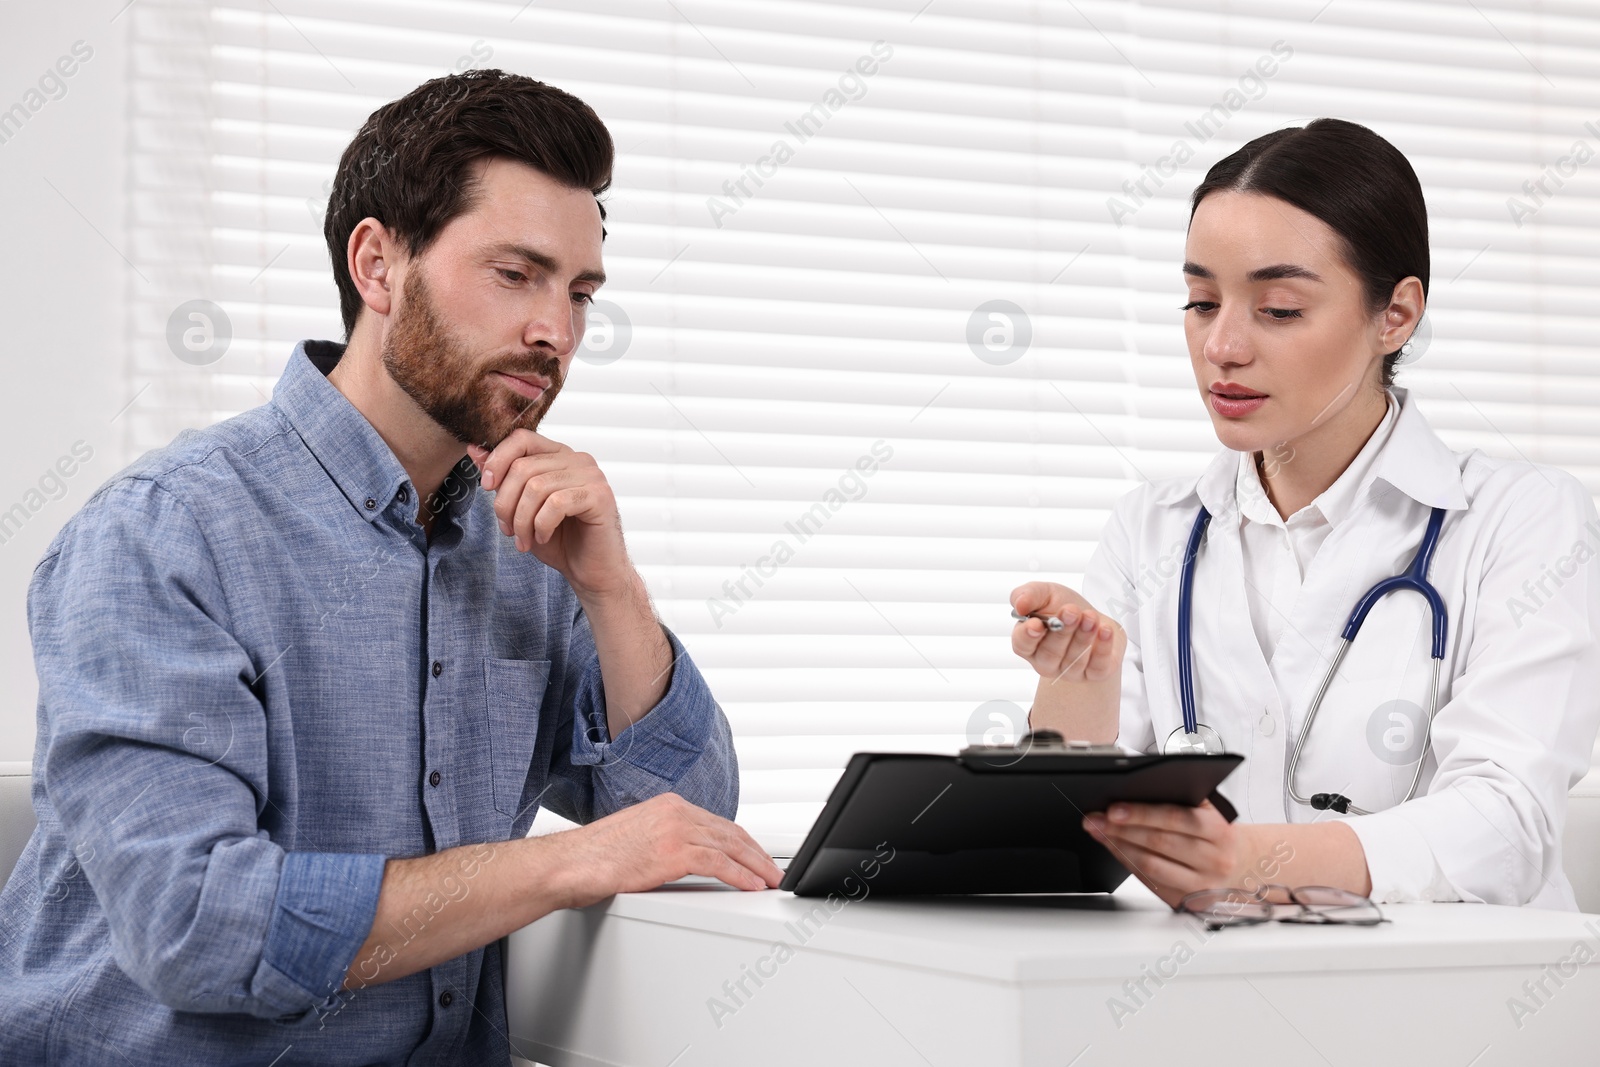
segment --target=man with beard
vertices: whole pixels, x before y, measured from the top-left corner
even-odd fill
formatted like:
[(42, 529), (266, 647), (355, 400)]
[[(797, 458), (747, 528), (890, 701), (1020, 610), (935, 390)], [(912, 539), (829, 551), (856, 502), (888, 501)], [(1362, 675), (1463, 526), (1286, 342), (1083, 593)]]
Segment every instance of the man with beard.
[[(736, 824), (737, 772), (727, 722), (676, 637), (661, 626), (625, 550), (615, 498), (594, 460), (538, 433), (584, 332), (584, 310), (602, 281), (603, 191), (609, 186), (613, 143), (592, 109), (532, 79), (481, 70), (431, 82), (374, 113), (342, 156), (325, 225), (348, 341), (298, 344), (270, 403), (148, 454), (105, 484), (55, 539), (34, 574), (27, 604), (41, 688), (33, 794), (39, 824), (0, 901), (0, 1063), (506, 1064), (502, 936), (548, 913), (699, 873), (747, 890), (777, 885), (778, 869)], [(586, 825), (556, 835), (524, 837), (540, 805)]]

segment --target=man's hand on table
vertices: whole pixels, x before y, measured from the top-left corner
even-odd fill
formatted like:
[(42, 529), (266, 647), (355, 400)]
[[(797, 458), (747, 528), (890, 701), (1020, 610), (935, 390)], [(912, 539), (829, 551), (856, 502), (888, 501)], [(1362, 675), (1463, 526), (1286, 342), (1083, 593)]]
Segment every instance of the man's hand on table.
[[(754, 890), (777, 886), (782, 875), (769, 856), (737, 825), (695, 806), (675, 794), (662, 794), (573, 830), (488, 845), (467, 845), (424, 856), (388, 861), (371, 932), (347, 970), (345, 987), (356, 989), (397, 979), (469, 952), (560, 909), (587, 906), (618, 893), (644, 891), (688, 875), (713, 876), (739, 889)], [(417, 913), (438, 915), (415, 930), (406, 925)], [(435, 902), (442, 896), (465, 903), (443, 912)]]
[(617, 893), (645, 891), (689, 875), (711, 876), (744, 891), (776, 888), (784, 875), (742, 827), (694, 805), (675, 794), (659, 795), (583, 826), (539, 839), (559, 855), (565, 892), (564, 907), (583, 907)]

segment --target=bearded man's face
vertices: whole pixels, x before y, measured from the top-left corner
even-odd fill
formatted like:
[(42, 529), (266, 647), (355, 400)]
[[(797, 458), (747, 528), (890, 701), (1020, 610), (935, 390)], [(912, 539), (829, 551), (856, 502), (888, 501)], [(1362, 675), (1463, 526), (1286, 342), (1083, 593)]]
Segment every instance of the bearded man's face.
[(405, 279), (401, 301), (382, 347), (382, 361), (389, 374), (420, 408), (457, 440), (491, 449), (517, 428), (536, 429), (565, 381), (563, 363), (556, 355), (531, 352), (521, 357), (496, 357), (474, 352), (449, 330), (433, 297), (419, 263), (414, 262)]
[(431, 418), (458, 441), (492, 449), (516, 429), (537, 429), (559, 391), (585, 331), (587, 308), (606, 278), (600, 264), (604, 225), (593, 193), (567, 187), (530, 166), (497, 157), (474, 164), (471, 207), (445, 224), (427, 246), (397, 266), (401, 281), (381, 345), (382, 363), (395, 382)]

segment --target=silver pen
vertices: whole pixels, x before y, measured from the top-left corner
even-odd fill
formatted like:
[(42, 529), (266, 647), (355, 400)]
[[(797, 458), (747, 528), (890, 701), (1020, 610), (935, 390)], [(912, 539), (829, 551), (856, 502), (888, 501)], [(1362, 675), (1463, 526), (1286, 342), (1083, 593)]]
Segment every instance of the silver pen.
[(1057, 617), (1050, 615), (1023, 615), (1012, 609), (1011, 614), (1014, 619), (1020, 622), (1030, 618), (1037, 618), (1045, 624), (1048, 629), (1053, 632), (1059, 632), (1065, 628), (1064, 623)]

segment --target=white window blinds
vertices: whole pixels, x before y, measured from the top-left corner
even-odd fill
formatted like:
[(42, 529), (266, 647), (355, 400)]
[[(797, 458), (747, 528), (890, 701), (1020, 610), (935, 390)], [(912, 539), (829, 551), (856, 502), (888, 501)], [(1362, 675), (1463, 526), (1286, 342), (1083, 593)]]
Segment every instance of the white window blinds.
[[(1396, 143), (1420, 172), (1433, 216), (1432, 347), (1401, 375), (1451, 444), (1564, 465), (1600, 491), (1600, 365), (1594, 359), (1600, 226), (1600, 29), (1592, 4), (1383, 0), (1184, 2), (522, 0), (144, 0), (134, 8), (135, 256), (150, 283), (136, 286), (129, 376), (146, 390), (128, 416), (130, 455), (261, 402), (298, 338), (340, 336), (337, 302), (320, 230), (322, 202), (340, 150), (370, 111), (430, 77), (467, 66), (496, 66), (554, 83), (586, 99), (608, 123), (619, 149), (605, 260), (612, 282), (547, 432), (597, 456), (620, 495), (631, 550), (662, 612), (712, 682), (739, 739), (744, 821), (770, 849), (794, 848), (853, 750), (954, 750), (972, 734), (1004, 735), (1031, 697), (1033, 678), (1009, 653), (1008, 590), (1031, 577), (1076, 583), (1112, 501), (1142, 480), (1197, 470), (1217, 446), (1193, 387), (1177, 311), (1187, 195), (1210, 164), (1259, 133), (1329, 114), (1365, 123)], [(175, 360), (168, 319), (189, 300), (210, 300), (226, 314), (228, 346)]]

